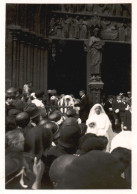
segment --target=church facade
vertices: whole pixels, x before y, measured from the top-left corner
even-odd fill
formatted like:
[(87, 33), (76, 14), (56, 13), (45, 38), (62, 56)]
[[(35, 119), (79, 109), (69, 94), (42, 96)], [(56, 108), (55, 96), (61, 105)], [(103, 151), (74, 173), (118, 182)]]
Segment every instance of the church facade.
[(115, 94), (120, 91), (125, 92), (131, 89), (131, 4), (6, 4), (6, 59), (5, 63), (6, 69), (6, 88), (12, 86), (20, 88), (28, 81), (32, 81), (34, 88), (43, 90), (46, 92), (50, 89), (56, 89), (61, 93), (73, 93), (77, 92), (81, 89), (85, 89), (87, 91), (89, 98), (92, 103), (100, 102), (100, 98), (102, 91)]

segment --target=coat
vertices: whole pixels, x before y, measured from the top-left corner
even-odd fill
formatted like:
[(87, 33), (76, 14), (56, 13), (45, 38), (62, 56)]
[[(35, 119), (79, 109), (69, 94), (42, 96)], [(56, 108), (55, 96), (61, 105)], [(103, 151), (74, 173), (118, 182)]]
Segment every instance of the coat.
[(89, 110), (89, 105), (87, 96), (86, 95), (82, 97), (80, 103), (79, 103), (74, 106), (79, 106), (80, 107), (79, 116), (82, 122), (86, 122), (87, 118), (88, 118)]

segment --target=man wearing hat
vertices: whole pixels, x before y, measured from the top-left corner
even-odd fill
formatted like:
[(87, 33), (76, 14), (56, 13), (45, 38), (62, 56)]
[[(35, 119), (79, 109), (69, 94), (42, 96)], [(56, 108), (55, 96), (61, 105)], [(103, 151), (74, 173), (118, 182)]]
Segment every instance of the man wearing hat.
[(29, 104), (24, 108), (24, 112), (27, 112), (30, 118), (31, 126), (33, 127), (38, 125), (40, 121), (40, 111), (36, 105), (32, 103), (30, 104)]
[(12, 130), (16, 129), (17, 125), (16, 122), (16, 118), (15, 120), (16, 116), (22, 111), (15, 109), (10, 109), (7, 114), (5, 122), (6, 122), (6, 132)]
[(79, 124), (81, 123), (81, 120), (76, 113), (76, 110), (74, 109), (69, 109), (68, 111), (67, 109), (66, 116), (67, 116), (64, 122), (63, 123), (63, 124), (68, 123), (73, 121)]
[(85, 123), (88, 117), (89, 112), (89, 108), (88, 99), (86, 95), (85, 96), (85, 91), (83, 90), (82, 89), (79, 93), (80, 97), (81, 95), (81, 99), (80, 103), (76, 104), (75, 105), (75, 106), (79, 106), (80, 108), (79, 115), (82, 123)]
[(56, 189), (126, 189), (127, 187), (125, 180), (121, 177), (121, 172), (123, 169), (123, 167), (118, 159), (113, 157), (111, 154), (100, 151), (90, 151), (88, 153), (76, 158), (72, 161), (70, 165), (66, 166), (65, 170), (64, 170), (60, 180), (58, 184), (53, 187)]
[(52, 147), (46, 152), (43, 155), (48, 166), (50, 166), (55, 159), (60, 156), (66, 154), (72, 154), (76, 153), (77, 147), (78, 147), (78, 143), (80, 136), (80, 132), (81, 134), (80, 128), (78, 124), (70, 124), (63, 126), (60, 131), (60, 136), (58, 140), (58, 144), (56, 146)]
[(30, 126), (30, 118), (28, 113), (26, 112), (23, 112), (19, 113), (16, 117), (16, 123), (18, 128), (20, 128), (24, 135), (25, 137), (26, 135), (26, 134), (31, 127)]
[(87, 134), (81, 137), (79, 142), (79, 146), (77, 151), (77, 155), (78, 154), (82, 155), (85, 154), (90, 151), (94, 150), (98, 150), (105, 151), (108, 143), (108, 139), (104, 136), (97, 136), (94, 134), (88, 133), (90, 134)]
[(112, 128), (114, 131), (115, 124), (114, 126), (115, 121), (114, 116), (112, 104), (113, 104), (113, 97), (114, 96), (110, 95), (109, 94), (108, 99), (106, 102), (104, 106), (104, 109), (110, 120), (112, 124)]
[(63, 155), (59, 157), (55, 160), (54, 161), (51, 166), (49, 172), (50, 179), (52, 182), (54, 186), (58, 186), (57, 185), (60, 181), (66, 167), (69, 166), (76, 157), (77, 156), (71, 155), (66, 154), (64, 155)]
[(131, 103), (132, 99), (131, 92), (129, 91), (127, 92), (128, 98), (127, 104), (131, 107)]
[(121, 100), (122, 99), (121, 95), (117, 95), (116, 100), (113, 101), (112, 106), (113, 111), (114, 115), (115, 123), (115, 132), (120, 132), (121, 130), (121, 122), (120, 113), (123, 108), (123, 104)]

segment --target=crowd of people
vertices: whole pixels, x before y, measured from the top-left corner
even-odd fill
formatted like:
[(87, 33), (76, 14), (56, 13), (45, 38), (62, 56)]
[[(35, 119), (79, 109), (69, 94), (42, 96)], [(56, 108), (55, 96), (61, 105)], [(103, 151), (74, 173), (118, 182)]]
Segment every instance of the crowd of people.
[(108, 96), (107, 101), (103, 99), (101, 103), (90, 106), (88, 103), (88, 98), (84, 90), (79, 91), (80, 99), (76, 99), (72, 94), (68, 95), (62, 94), (58, 96), (56, 90), (48, 90), (48, 95), (45, 95), (43, 90), (33, 90), (31, 82), (27, 82), (22, 89), (12, 87), (6, 91), (5, 110), (5, 172), (6, 180), (5, 185), (6, 189), (127, 189), (131, 188), (131, 102), (131, 92), (128, 92), (127, 95), (121, 93), (115, 97), (113, 96)]

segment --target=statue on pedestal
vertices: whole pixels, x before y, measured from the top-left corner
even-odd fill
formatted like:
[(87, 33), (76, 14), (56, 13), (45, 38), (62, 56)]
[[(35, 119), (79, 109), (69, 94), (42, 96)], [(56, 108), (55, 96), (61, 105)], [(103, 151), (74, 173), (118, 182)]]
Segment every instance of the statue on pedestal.
[(88, 42), (87, 57), (87, 63), (89, 64), (90, 68), (90, 75), (100, 75), (100, 66), (102, 62), (102, 51), (103, 43), (99, 37), (98, 36), (99, 32), (99, 28), (95, 28), (93, 31), (94, 35), (90, 37)]

